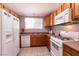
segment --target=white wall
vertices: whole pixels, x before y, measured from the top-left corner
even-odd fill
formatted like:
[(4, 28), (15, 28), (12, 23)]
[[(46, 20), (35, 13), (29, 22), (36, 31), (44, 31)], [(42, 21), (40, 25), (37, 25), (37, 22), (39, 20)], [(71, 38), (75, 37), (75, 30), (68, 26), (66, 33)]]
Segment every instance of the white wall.
[(20, 31), (22, 28), (26, 28), (25, 27), (24, 17), (21, 17), (20, 20)]

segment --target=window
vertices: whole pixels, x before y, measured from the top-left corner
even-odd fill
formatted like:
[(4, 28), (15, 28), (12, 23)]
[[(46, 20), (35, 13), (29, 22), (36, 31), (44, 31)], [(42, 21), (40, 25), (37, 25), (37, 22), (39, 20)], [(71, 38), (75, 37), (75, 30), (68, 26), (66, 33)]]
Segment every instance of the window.
[(25, 18), (25, 28), (28, 29), (42, 29), (43, 27), (43, 18)]

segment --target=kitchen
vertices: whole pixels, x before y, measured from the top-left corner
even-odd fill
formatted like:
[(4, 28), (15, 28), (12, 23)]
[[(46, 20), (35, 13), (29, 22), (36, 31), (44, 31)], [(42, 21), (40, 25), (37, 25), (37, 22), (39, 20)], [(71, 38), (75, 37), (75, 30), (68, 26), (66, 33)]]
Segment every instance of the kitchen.
[(79, 27), (78, 29), (79, 23), (79, 3), (0, 3), (0, 56), (79, 56)]

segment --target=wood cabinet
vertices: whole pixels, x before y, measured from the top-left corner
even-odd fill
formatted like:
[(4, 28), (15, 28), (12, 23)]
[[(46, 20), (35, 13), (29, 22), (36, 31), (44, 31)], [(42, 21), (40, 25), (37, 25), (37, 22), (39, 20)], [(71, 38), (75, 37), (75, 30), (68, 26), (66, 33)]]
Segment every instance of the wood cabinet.
[(57, 15), (62, 12), (62, 7), (59, 7), (57, 10)]
[(62, 6), (62, 11), (63, 11), (68, 8), (71, 8), (71, 3), (64, 3)]
[(47, 46), (47, 47), (49, 50), (50, 52), (50, 37), (46, 35), (31, 35), (30, 38), (30, 45), (31, 47), (36, 46)]
[(32, 46), (46, 46), (47, 40), (46, 40), (44, 35), (31, 35), (30, 44)]
[(49, 50), (50, 52), (50, 36), (46, 36), (45, 38), (47, 39), (47, 47)]
[(50, 26), (53, 26), (54, 24), (54, 13), (50, 14)]
[(72, 6), (72, 19), (74, 20), (78, 20), (79, 22), (79, 3), (73, 3)]
[(50, 15), (50, 16), (45, 17), (44, 20), (44, 26), (46, 27), (55, 25), (54, 24), (55, 16), (64, 11), (65, 9), (70, 8), (71, 8), (71, 17), (73, 21), (79, 21), (79, 3), (65, 3), (60, 6), (62, 7), (59, 7), (56, 11), (51, 14)]
[(54, 18), (57, 14), (57, 13), (55, 10), (54, 14)]
[(3, 4), (1, 2), (0, 4), (0, 8), (3, 8)]
[(50, 26), (50, 17), (48, 16), (47, 15), (44, 19), (44, 26), (46, 27)]
[(50, 27), (54, 25), (54, 13), (53, 13), (48, 16), (44, 18), (44, 26), (46, 27)]
[(66, 56), (79, 56), (79, 52), (78, 52), (70, 47), (64, 44), (64, 50), (62, 51), (64, 51), (63, 55)]

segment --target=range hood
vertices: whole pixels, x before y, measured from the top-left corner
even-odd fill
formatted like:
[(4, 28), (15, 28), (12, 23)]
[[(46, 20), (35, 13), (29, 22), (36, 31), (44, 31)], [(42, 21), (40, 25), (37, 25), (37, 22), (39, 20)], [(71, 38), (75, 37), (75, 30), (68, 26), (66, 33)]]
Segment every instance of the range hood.
[(71, 15), (71, 10), (72, 9), (68, 8), (62, 12), (56, 16), (55, 15), (55, 20), (54, 25), (64, 25), (75, 24), (79, 24), (79, 21), (75, 21), (77, 20), (73, 21)]

